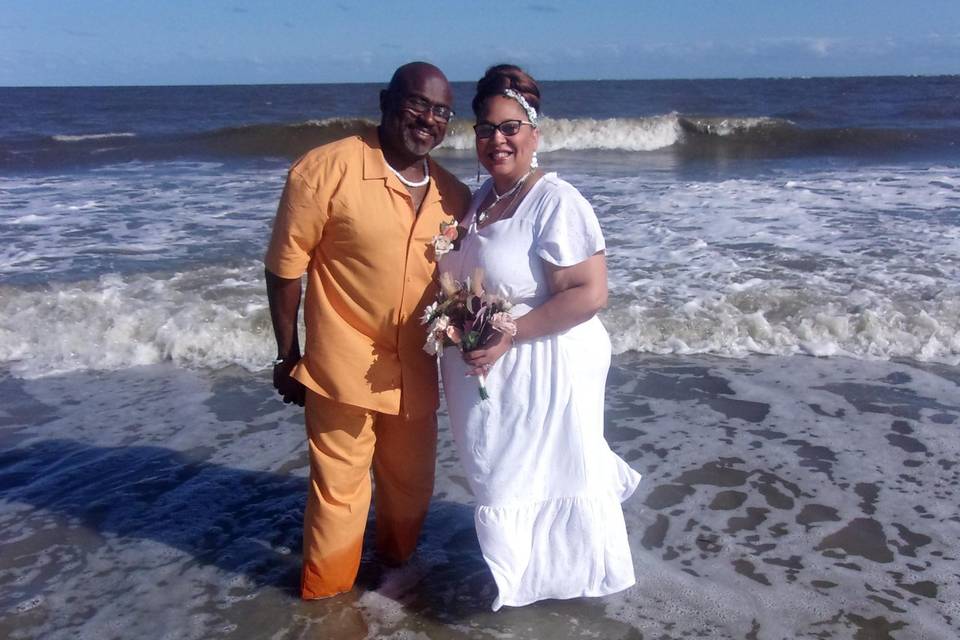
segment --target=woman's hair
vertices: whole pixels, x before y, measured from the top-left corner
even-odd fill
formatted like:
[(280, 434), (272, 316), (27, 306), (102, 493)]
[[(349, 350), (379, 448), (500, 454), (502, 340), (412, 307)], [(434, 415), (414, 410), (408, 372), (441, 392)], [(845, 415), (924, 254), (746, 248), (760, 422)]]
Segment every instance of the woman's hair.
[(490, 97), (504, 94), (505, 89), (512, 89), (522, 95), (532, 108), (540, 114), (540, 92), (536, 81), (518, 66), (507, 64), (500, 64), (488, 68), (485, 74), (477, 83), (475, 96), (472, 102), (472, 109), (477, 118), (485, 102)]

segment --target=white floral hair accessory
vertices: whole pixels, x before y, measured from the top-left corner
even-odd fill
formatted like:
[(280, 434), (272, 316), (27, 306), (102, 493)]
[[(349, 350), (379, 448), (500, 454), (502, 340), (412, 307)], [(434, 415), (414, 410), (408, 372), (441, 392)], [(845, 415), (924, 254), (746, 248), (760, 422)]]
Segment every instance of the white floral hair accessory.
[(527, 101), (522, 94), (510, 88), (506, 88), (502, 94), (517, 101), (527, 114), (528, 119), (532, 125), (536, 127), (538, 124), (538, 116), (536, 111)]

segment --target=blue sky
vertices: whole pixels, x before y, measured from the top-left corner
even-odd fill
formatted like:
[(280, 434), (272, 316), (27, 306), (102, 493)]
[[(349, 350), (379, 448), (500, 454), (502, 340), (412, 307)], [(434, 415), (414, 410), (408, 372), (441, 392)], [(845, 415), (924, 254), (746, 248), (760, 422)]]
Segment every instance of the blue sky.
[(778, 76), (960, 74), (960, 0), (811, 0), (531, 1), (418, 2), (270, 0), (1, 0), (0, 5), (0, 86), (248, 83), (381, 82), (402, 62), (420, 58), (438, 64), (452, 80), (475, 80), (488, 65), (504, 61), (520, 63), (541, 79), (771, 77)]

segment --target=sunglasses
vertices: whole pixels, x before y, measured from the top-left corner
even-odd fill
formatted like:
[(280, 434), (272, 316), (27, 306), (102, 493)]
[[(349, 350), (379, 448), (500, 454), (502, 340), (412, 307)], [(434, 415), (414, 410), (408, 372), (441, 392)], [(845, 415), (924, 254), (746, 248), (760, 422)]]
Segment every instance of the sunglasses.
[(507, 137), (511, 137), (517, 134), (523, 125), (528, 125), (535, 128), (534, 123), (518, 120), (506, 120), (496, 125), (489, 123), (482, 123), (474, 125), (475, 136), (480, 139), (486, 139), (492, 137), (495, 131), (500, 131), (500, 133)]
[(442, 122), (448, 122), (455, 115), (453, 110), (447, 106), (442, 104), (435, 104), (417, 96), (405, 96), (400, 103), (401, 108), (408, 110), (418, 115), (421, 115), (430, 112), (435, 119)]

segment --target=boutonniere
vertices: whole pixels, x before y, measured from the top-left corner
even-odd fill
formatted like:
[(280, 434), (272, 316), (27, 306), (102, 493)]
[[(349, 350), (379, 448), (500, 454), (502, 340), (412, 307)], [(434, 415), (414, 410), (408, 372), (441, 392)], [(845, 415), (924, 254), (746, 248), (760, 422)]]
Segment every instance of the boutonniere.
[(440, 233), (434, 236), (432, 240), (432, 244), (435, 252), (435, 258), (438, 259), (450, 251), (459, 249), (460, 242), (466, 231), (463, 227), (458, 226), (456, 222), (440, 222)]

